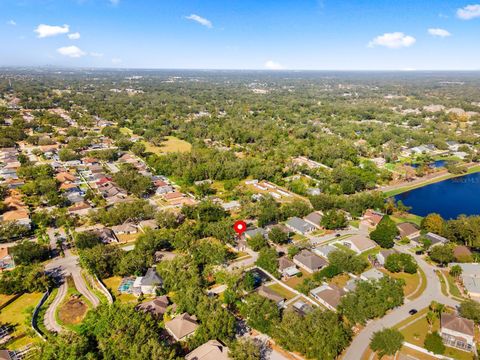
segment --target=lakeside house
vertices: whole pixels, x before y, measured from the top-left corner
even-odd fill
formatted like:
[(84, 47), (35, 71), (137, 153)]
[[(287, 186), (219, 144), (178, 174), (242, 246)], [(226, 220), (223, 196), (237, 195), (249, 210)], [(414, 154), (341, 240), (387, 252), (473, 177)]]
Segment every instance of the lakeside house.
[(361, 220), (367, 222), (369, 226), (374, 227), (376, 227), (378, 224), (382, 219), (384, 215), (383, 213), (371, 209), (367, 209), (363, 215)]
[(419, 234), (416, 236), (411, 238), (411, 241), (415, 242), (420, 245), (422, 245), (422, 240), (425, 239), (429, 240), (431, 243), (431, 247), (439, 245), (443, 245), (449, 242), (450, 241), (446, 238), (434, 233), (430, 232), (426, 233), (428, 234), (423, 235)]
[(445, 345), (465, 351), (475, 351), (475, 341), (474, 337), (475, 323), (471, 320), (458, 316), (454, 314), (442, 313), (441, 318), (441, 323), (440, 334)]
[(399, 230), (399, 237), (402, 238), (407, 238), (411, 240), (411, 239), (416, 237), (420, 235), (420, 230), (415, 224), (408, 222), (404, 222), (397, 225), (397, 229)]

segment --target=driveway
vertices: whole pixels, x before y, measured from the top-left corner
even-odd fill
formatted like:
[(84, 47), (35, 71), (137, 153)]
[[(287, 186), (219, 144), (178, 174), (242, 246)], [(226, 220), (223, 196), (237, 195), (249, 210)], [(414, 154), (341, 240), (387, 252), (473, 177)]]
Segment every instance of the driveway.
[[(344, 360), (355, 360), (359, 359), (369, 346), (370, 340), (374, 332), (387, 328), (392, 327), (410, 316), (408, 311), (413, 308), (419, 310), (428, 307), (433, 300), (443, 304), (454, 307), (458, 306), (459, 302), (443, 295), (441, 291), (441, 286), (435, 271), (435, 267), (424, 261), (420, 256), (411, 254), (415, 257), (418, 264), (425, 273), (427, 281), (427, 285), (425, 290), (420, 297), (412, 301), (407, 302), (403, 305), (395, 309), (382, 318), (377, 320), (370, 321), (366, 326), (353, 340), (350, 346), (345, 353)], [(396, 249), (402, 252), (407, 252), (407, 247), (396, 246)]]
[(49, 331), (60, 333), (63, 329), (58, 323), (55, 316), (57, 307), (58, 307), (65, 296), (66, 295), (68, 286), (65, 281), (60, 287), (55, 298), (48, 308), (45, 314), (44, 319), (44, 323), (46, 327)]

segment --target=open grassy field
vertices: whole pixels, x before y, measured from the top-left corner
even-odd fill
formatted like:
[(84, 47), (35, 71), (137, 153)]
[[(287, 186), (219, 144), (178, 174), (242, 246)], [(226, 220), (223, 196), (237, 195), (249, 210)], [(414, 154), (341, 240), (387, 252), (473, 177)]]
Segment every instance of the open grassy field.
[(43, 293), (27, 293), (22, 295), (13, 302), (0, 311), (0, 323), (14, 326), (14, 330), (12, 334), (13, 338), (5, 345), (10, 349), (18, 349), (30, 343), (39, 341), (39, 339), (33, 332), (30, 326), (30, 321), (34, 308), (42, 297)]
[(161, 145), (157, 146), (145, 141), (143, 142), (146, 148), (146, 152), (151, 152), (158, 155), (169, 153), (180, 152), (190, 152), (192, 147), (193, 146), (189, 143), (176, 137), (168, 136), (164, 139), (166, 139)]
[(415, 224), (419, 227), (423, 218), (423, 217), (414, 214), (410, 214), (406, 213), (408, 214), (397, 215), (393, 215), (389, 217), (396, 223), (398, 223), (409, 222)]
[(118, 288), (122, 280), (122, 278), (118, 276), (114, 276), (106, 279), (102, 279), (102, 281), (107, 288), (111, 293), (117, 302), (118, 301), (124, 303), (135, 303), (137, 302), (137, 298), (132, 294), (128, 294), (120, 293), (118, 292)]

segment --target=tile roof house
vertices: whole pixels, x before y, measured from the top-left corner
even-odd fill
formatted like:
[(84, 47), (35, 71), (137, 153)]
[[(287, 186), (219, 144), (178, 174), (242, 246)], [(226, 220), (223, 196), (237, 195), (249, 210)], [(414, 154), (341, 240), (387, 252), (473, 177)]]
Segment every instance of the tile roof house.
[(397, 225), (397, 227), (399, 231), (399, 236), (402, 238), (406, 237), (410, 239), (419, 235), (420, 234), (420, 230), (416, 225), (409, 222), (405, 222)]
[(184, 313), (165, 323), (165, 327), (168, 332), (176, 341), (180, 341), (185, 339), (190, 336), (194, 333), (198, 326), (197, 320), (195, 316), (191, 316), (187, 313)]
[(228, 347), (216, 340), (209, 340), (209, 341), (195, 349), (184, 357), (187, 360), (229, 360), (230, 358), (228, 355)]
[(345, 294), (344, 290), (339, 288), (334, 285), (329, 285), (325, 283), (324, 284), (310, 291), (311, 295), (323, 305), (329, 309), (335, 311), (340, 303), (341, 297)]
[(377, 245), (375, 242), (365, 236), (361, 235), (355, 235), (351, 237), (344, 240), (342, 240), (342, 244), (347, 247), (358, 253), (362, 253), (371, 249), (375, 248)]
[(23, 225), (29, 228), (31, 227), (31, 221), (29, 216), (29, 212), (26, 209), (22, 208), (21, 209), (8, 211), (4, 213), (1, 217), (3, 222), (10, 222), (8, 221), (14, 222), (18, 224)]
[(467, 351), (473, 351), (475, 348), (474, 332), (475, 328), (475, 323), (471, 320), (463, 318), (454, 314), (442, 313), (441, 318), (441, 325), (440, 334), (445, 345)]
[(81, 202), (76, 203), (68, 208), (68, 213), (71, 214), (82, 216), (88, 215), (89, 212), (92, 208), (89, 204), (83, 201)]
[(364, 212), (362, 219), (367, 221), (371, 226), (376, 227), (381, 220), (383, 218), (384, 214), (380, 212), (372, 210), (373, 209), (369, 209)]
[(162, 286), (163, 280), (157, 273), (155, 268), (149, 268), (146, 273), (145, 276), (136, 278), (133, 285), (133, 292), (138, 295), (143, 294), (155, 294), (157, 288)]
[(313, 212), (304, 217), (304, 220), (309, 223), (316, 227), (318, 229), (322, 228), (321, 227), (321, 223), (320, 225), (323, 216), (318, 212)]
[(298, 217), (293, 217), (289, 219), (288, 220), (285, 224), (288, 228), (297, 233), (303, 235), (307, 234), (315, 230), (316, 228), (315, 226)]
[(310, 273), (312, 273), (319, 270), (329, 264), (326, 260), (316, 255), (308, 250), (304, 249), (297, 254), (293, 258), (293, 262), (298, 266)]
[(300, 272), (292, 261), (285, 256), (284, 256), (278, 259), (278, 268), (283, 277), (290, 277), (295, 275)]
[(170, 304), (170, 302), (167, 296), (163, 295), (155, 298), (153, 300), (142, 303), (137, 306), (136, 309), (143, 312), (152, 314), (154, 317), (161, 318), (166, 313), (167, 309)]
[(266, 298), (276, 303), (278, 307), (283, 307), (286, 299), (282, 296), (272, 289), (264, 285), (262, 285), (257, 289), (257, 293), (261, 296)]

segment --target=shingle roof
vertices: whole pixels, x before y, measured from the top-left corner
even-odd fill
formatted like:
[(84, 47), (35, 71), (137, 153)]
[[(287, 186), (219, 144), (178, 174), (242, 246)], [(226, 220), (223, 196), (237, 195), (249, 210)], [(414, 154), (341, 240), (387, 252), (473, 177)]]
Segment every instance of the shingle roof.
[(285, 300), (285, 298), (273, 290), (264, 285), (262, 285), (257, 289), (258, 294), (277, 303), (281, 301)]
[(308, 250), (302, 250), (301, 252), (294, 256), (294, 259), (309, 268), (315, 270), (315, 269), (319, 269), (324, 266), (328, 265), (327, 261), (314, 254)]
[(141, 285), (150, 286), (162, 285), (163, 281), (161, 277), (160, 277), (154, 268), (149, 268), (146, 273), (144, 277), (142, 278)]
[(166, 322), (165, 326), (177, 339), (181, 339), (193, 333), (197, 329), (198, 325), (195, 317), (191, 316), (187, 313), (183, 313), (183, 314), (176, 317), (170, 321)]
[(441, 325), (442, 329), (447, 329), (459, 332), (467, 335), (474, 336), (474, 331), (475, 325), (473, 321), (471, 320), (460, 317), (454, 314), (442, 313), (441, 318)]
[(228, 355), (228, 348), (218, 341), (216, 340), (211, 340), (195, 349), (184, 357), (187, 360), (226, 360), (230, 359)]

